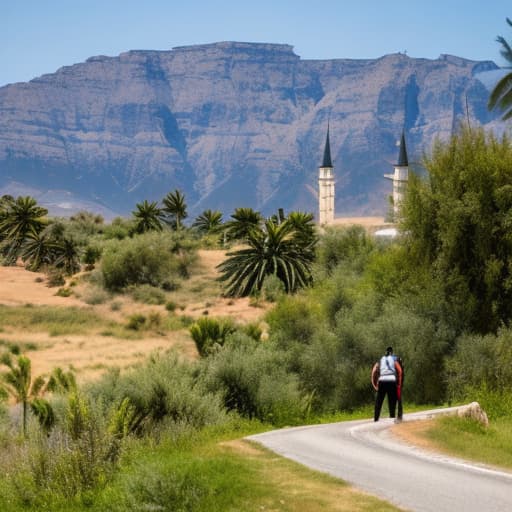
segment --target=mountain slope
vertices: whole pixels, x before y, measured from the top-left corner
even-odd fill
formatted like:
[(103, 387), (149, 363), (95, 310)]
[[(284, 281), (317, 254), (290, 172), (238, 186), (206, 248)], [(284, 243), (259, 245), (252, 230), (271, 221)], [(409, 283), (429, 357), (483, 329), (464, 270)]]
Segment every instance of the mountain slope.
[(469, 113), (470, 123), (502, 129), (486, 109), (489, 83), (479, 78), (499, 69), (493, 62), (476, 62), (445, 55), (436, 60), (412, 59), (402, 53), (371, 60), (340, 59), (317, 61), (299, 59), (290, 45), (228, 42), (177, 48), (170, 51), (131, 51), (115, 57), (99, 56), (30, 81), (0, 88), (0, 194), (27, 187), (52, 200), (46, 203), (62, 212), (83, 206), (103, 208), (106, 214), (127, 213), (142, 199), (160, 199), (174, 187), (184, 191), (192, 216), (207, 208), (221, 209), (227, 216), (237, 206), (250, 206), (269, 214), (279, 208), (316, 211), (317, 168), (321, 159), (328, 117), (331, 125), (331, 147), (337, 180), (337, 214), (384, 214), (390, 185), (382, 177), (396, 159), (396, 141), (405, 127), (411, 162), (417, 162), (436, 137), (447, 137)]

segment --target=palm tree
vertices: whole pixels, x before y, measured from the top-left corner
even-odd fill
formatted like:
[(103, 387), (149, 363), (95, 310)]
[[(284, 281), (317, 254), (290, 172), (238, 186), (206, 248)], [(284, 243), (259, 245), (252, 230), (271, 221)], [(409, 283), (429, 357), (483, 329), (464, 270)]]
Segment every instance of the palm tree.
[(253, 229), (260, 228), (263, 218), (260, 213), (250, 208), (247, 207), (243, 208), (237, 208), (231, 216), (232, 219), (224, 224), (226, 236), (231, 239), (245, 240)]
[(72, 275), (80, 270), (80, 260), (81, 252), (78, 245), (73, 238), (68, 236), (55, 241), (55, 257), (52, 263), (58, 268), (62, 268), (67, 275)]
[(135, 219), (135, 224), (134, 231), (139, 234), (149, 231), (162, 231), (162, 225), (160, 220), (161, 210), (158, 206), (156, 201), (149, 203), (146, 199), (141, 203), (136, 204), (136, 210), (131, 213)]
[(19, 196), (16, 200), (9, 199), (3, 202), (3, 212), (0, 216), (0, 240), (5, 240), (4, 252), (8, 263), (14, 263), (19, 254), (19, 252), (25, 238), (30, 234), (37, 234), (41, 232), (46, 224), (45, 216), (49, 212), (44, 208), (38, 206), (36, 200), (29, 196), (23, 197)]
[[(491, 93), (488, 103), (488, 107), (491, 111), (496, 108), (504, 112), (502, 119), (505, 120), (512, 117), (512, 71), (507, 73), (504, 77), (499, 80)], [(512, 68), (512, 49), (508, 42), (501, 36), (497, 36), (497, 41), (502, 45), (501, 54), (509, 64), (508, 68)], [(512, 27), (512, 19), (506, 18), (508, 25)]]
[(27, 411), (29, 403), (41, 393), (45, 384), (45, 380), (41, 375), (32, 382), (31, 367), (31, 362), (28, 357), (21, 355), (14, 361), (9, 353), (5, 353), (0, 361), (10, 370), (2, 375), (2, 379), (9, 394), (15, 399), (16, 403), (22, 403), (22, 415), (23, 435), (26, 436), (27, 422)]
[(177, 189), (173, 192), (169, 192), (162, 201), (163, 205), (162, 209), (162, 217), (165, 222), (179, 231), (182, 227), (182, 222), (187, 216), (187, 207), (184, 195)]
[(40, 233), (30, 233), (21, 246), (20, 255), (25, 264), (25, 268), (32, 271), (38, 271), (42, 265), (49, 264), (53, 261), (56, 247), (55, 242), (47, 230), (44, 230)]
[(222, 226), (222, 212), (215, 210), (207, 209), (201, 214), (197, 217), (191, 226), (201, 233), (205, 234), (212, 233), (218, 233)]
[(290, 293), (309, 284), (312, 280), (310, 267), (314, 257), (314, 247), (317, 241), (314, 236), (309, 238), (288, 219), (279, 224), (272, 219), (267, 219), (262, 226), (255, 226), (247, 232), (246, 241), (249, 247), (226, 254), (228, 258), (217, 267), (221, 273), (220, 280), (227, 282), (226, 296), (246, 296), (256, 291), (260, 291), (265, 278), (270, 275), (274, 275), (283, 282), (286, 292)]

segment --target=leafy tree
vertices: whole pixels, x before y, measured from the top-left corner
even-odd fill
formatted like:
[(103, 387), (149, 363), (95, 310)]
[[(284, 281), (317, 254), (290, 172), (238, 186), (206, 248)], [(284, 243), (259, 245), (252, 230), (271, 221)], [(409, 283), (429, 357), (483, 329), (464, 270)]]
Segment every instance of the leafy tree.
[(420, 269), (427, 267), (442, 287), (446, 299), (453, 307), (457, 307), (469, 327), (483, 333), (496, 330), (502, 322), (508, 322), (512, 316), (512, 146), (507, 136), (499, 140), (481, 130), (469, 130), (465, 129), (446, 143), (437, 142), (430, 157), (426, 158), (425, 165), (428, 175), (423, 179), (414, 176), (409, 182), (408, 190), (401, 209), (403, 217), (401, 228), (407, 244), (409, 261)]
[(193, 228), (197, 229), (200, 233), (205, 234), (215, 233), (219, 232), (222, 226), (222, 213), (216, 210), (206, 209), (197, 217), (192, 225)]
[(226, 222), (225, 227), (227, 237), (231, 239), (240, 240), (244, 240), (248, 237), (250, 232), (255, 228), (259, 228), (263, 220), (263, 218), (260, 213), (250, 208), (242, 207), (244, 208), (237, 208), (231, 216), (232, 220)]
[(43, 390), (45, 383), (44, 377), (40, 376), (32, 381), (31, 366), (31, 360), (27, 357), (20, 354), (14, 362), (11, 354), (7, 353), (2, 356), (1, 362), (9, 369), (2, 375), (2, 379), (9, 394), (14, 398), (16, 402), (22, 404), (22, 423), (24, 436), (26, 436), (28, 407), (31, 401), (39, 396)]
[[(512, 117), (512, 72), (508, 72), (505, 76), (498, 81), (491, 93), (488, 103), (489, 110), (492, 110), (497, 108), (503, 112), (503, 121)], [(497, 40), (502, 46), (500, 52), (509, 65), (508, 68), (512, 68), (512, 48), (503, 36), (498, 36)], [(507, 24), (512, 27), (512, 20), (506, 17)]]
[(173, 192), (169, 192), (162, 201), (161, 215), (164, 221), (165, 222), (177, 230), (182, 229), (182, 222), (187, 216), (187, 207), (184, 195), (177, 189)]
[(298, 229), (294, 223), (288, 219), (279, 224), (268, 218), (261, 227), (253, 225), (246, 233), (246, 242), (249, 247), (227, 254), (228, 258), (218, 266), (221, 273), (220, 280), (227, 282), (227, 289), (226, 294), (230, 296), (246, 296), (256, 291), (260, 291), (266, 276), (275, 275), (282, 281), (287, 293), (293, 292), (311, 282), (311, 271), (310, 267), (314, 257), (314, 250), (316, 239), (315, 235), (305, 236), (306, 230)]
[(55, 242), (55, 258), (52, 263), (58, 268), (62, 268), (66, 274), (71, 275), (79, 271), (80, 269), (80, 262), (81, 252), (79, 247), (75, 240), (70, 237), (65, 237)]
[(140, 234), (150, 231), (161, 231), (162, 229), (160, 218), (162, 211), (158, 206), (156, 201), (149, 203), (146, 199), (141, 203), (136, 204), (136, 210), (132, 212), (135, 220), (135, 224), (134, 229), (135, 233)]

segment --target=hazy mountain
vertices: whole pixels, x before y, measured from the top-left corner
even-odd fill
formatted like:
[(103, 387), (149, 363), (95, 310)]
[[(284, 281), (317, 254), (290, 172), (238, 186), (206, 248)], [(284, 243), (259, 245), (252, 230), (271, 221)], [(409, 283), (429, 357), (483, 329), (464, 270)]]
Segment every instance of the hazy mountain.
[(382, 178), (397, 158), (396, 142), (404, 128), (412, 167), (436, 137), (447, 137), (462, 121), (502, 130), (503, 126), (486, 108), (489, 91), (500, 70), (493, 62), (476, 62), (445, 55), (435, 60), (409, 58), (406, 54), (395, 54), (372, 60), (301, 60), (289, 45), (223, 42), (214, 44), (175, 48), (171, 51), (131, 51), (115, 57), (98, 56), (27, 82), (0, 87), (0, 194), (26, 191), (60, 214), (82, 208), (102, 210), (105, 215), (130, 212), (141, 199), (161, 199), (168, 191), (178, 188), (185, 193), (192, 217), (205, 208), (221, 209), (228, 216), (236, 206), (250, 206), (268, 214), (280, 207), (316, 212), (317, 169), (322, 157), (328, 119), (330, 119), (331, 148), (337, 179), (337, 214), (384, 214), (391, 183)]

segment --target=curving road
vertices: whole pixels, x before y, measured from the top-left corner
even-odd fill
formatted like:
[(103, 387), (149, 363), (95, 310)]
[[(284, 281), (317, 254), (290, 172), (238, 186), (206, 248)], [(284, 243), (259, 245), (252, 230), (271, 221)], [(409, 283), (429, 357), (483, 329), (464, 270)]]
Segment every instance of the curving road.
[[(471, 464), (463, 460), (425, 452), (397, 440), (388, 432), (393, 420), (385, 419), (376, 423), (366, 420), (283, 429), (247, 437), (279, 454), (312, 468), (340, 478), (366, 491), (405, 509), (424, 512), (499, 512), (512, 511), (512, 473), (492, 469), (488, 467)], [(403, 415), (405, 421), (424, 419), (456, 409), (450, 408)]]

